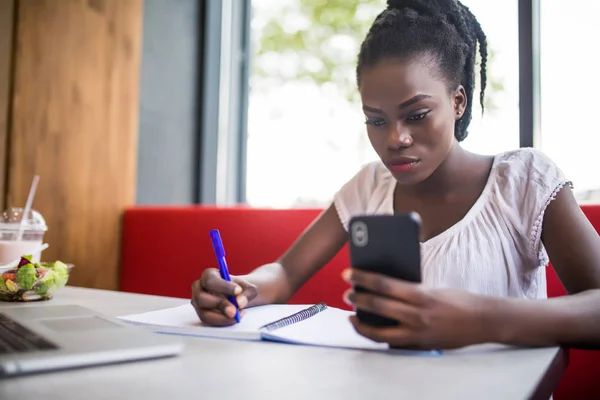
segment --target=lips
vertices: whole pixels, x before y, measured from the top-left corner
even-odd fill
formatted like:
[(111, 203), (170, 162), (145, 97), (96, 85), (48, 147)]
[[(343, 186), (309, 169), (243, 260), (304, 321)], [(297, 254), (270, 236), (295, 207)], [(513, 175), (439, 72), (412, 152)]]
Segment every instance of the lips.
[(418, 165), (420, 161), (418, 159), (410, 157), (400, 157), (392, 159), (388, 163), (389, 169), (393, 172), (405, 172), (411, 170)]

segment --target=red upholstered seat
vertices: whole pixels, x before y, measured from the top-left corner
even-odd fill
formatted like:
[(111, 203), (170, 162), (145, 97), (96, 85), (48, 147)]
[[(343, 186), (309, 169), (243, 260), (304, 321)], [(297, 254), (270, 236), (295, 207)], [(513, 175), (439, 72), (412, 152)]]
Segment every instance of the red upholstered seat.
[[(321, 211), (317, 209), (266, 210), (241, 207), (234, 208), (198, 207), (136, 207), (126, 210), (123, 223), (122, 259), (120, 288), (124, 291), (189, 298), (191, 294), (190, 284), (199, 277), (204, 268), (215, 266), (215, 260), (208, 234), (209, 230), (217, 228), (221, 231), (231, 274), (243, 274), (262, 264), (276, 260)], [(566, 373), (554, 395), (555, 400), (600, 399), (600, 352), (573, 350), (570, 355), (570, 363)], [(329, 264), (308, 281), (289, 302), (299, 304), (310, 304), (325, 300), (331, 306), (348, 309), (342, 300), (342, 295), (347, 286), (340, 278), (341, 271), (349, 265), (348, 249), (344, 248)], [(552, 297), (566, 294), (552, 267), (548, 267), (548, 295)], [(600, 231), (600, 205), (589, 205), (581, 207), (593, 225)]]
[[(555, 400), (577, 400), (600, 399), (600, 351), (570, 350), (570, 356), (569, 365), (558, 387), (553, 396)], [(549, 297), (554, 297), (566, 295), (566, 291), (551, 265), (547, 266), (547, 289)], [(600, 235), (600, 205), (581, 205), (583, 211)]]
[[(189, 298), (191, 294), (191, 283), (199, 277), (204, 268), (217, 266), (208, 233), (210, 229), (220, 229), (230, 271), (234, 275), (245, 274), (262, 264), (276, 261), (322, 210), (316, 209), (270, 210), (246, 208), (185, 207), (177, 208), (140, 208), (128, 209), (124, 214), (121, 277), (120, 287), (122, 291)], [(345, 247), (330, 263), (307, 282), (292, 299), (290, 303), (309, 304), (324, 301), (331, 306), (348, 309), (341, 297), (348, 286), (340, 277), (341, 271), (349, 265), (348, 251)]]

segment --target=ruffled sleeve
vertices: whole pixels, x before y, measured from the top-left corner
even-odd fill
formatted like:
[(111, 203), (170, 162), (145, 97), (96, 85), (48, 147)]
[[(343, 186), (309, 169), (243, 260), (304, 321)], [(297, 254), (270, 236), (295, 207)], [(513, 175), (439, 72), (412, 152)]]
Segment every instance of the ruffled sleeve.
[(557, 194), (566, 186), (573, 187), (572, 182), (568, 180), (562, 170), (545, 154), (539, 150), (530, 148), (525, 148), (507, 154), (503, 161), (501, 168), (505, 172), (501, 174), (507, 182), (503, 186), (508, 193), (503, 194), (506, 199), (511, 199), (519, 215), (523, 234), (527, 235), (528, 245), (528, 256), (534, 266), (539, 267), (547, 265), (549, 260), (541, 239), (544, 214), (549, 204), (555, 199)]
[(531, 257), (538, 262), (538, 266), (544, 266), (548, 264), (549, 259), (541, 241), (542, 229), (544, 214), (548, 206), (555, 198), (558, 193), (565, 186), (573, 188), (572, 182), (566, 178), (563, 172), (551, 159), (541, 152), (538, 151), (533, 153), (530, 173), (532, 181), (537, 187), (537, 200), (533, 208), (532, 218), (530, 232), (530, 245)]

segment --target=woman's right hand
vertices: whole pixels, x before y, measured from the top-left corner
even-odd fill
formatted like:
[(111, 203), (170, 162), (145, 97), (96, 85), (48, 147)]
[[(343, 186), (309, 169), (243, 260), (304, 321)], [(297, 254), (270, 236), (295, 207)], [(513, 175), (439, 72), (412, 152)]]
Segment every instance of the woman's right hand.
[(236, 323), (235, 319), (236, 307), (226, 298), (229, 296), (235, 296), (237, 304), (240, 309), (240, 318), (243, 314), (243, 309), (252, 300), (257, 296), (258, 292), (257, 286), (237, 276), (231, 276), (231, 283), (222, 279), (217, 269), (213, 268), (209, 268), (203, 271), (201, 278), (192, 284), (192, 298), (191, 302), (195, 309), (199, 317), (204, 324), (215, 326), (228, 326)]

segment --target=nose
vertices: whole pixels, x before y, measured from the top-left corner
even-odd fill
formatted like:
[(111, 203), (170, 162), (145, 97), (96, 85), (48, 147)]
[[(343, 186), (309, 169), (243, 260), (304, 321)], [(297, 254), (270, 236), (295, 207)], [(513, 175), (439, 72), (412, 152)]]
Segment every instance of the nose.
[(410, 147), (413, 143), (413, 139), (408, 129), (407, 129), (399, 123), (396, 123), (393, 130), (391, 128), (387, 138), (387, 145), (388, 149), (393, 150), (398, 150), (403, 148)]

